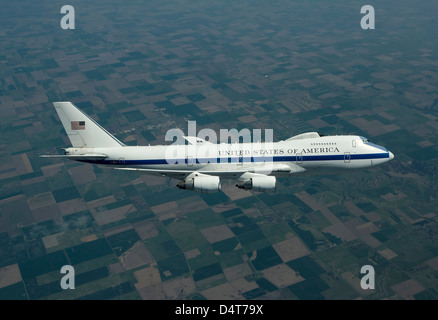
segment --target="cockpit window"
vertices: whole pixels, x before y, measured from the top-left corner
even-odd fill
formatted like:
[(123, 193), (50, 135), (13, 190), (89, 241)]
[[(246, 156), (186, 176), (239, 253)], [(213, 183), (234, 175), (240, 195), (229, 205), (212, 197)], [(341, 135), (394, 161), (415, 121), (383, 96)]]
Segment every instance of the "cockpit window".
[(364, 144), (383, 150), (383, 151), (388, 152), (388, 150), (384, 147), (377, 145), (368, 140), (367, 138), (360, 136), (360, 137)]

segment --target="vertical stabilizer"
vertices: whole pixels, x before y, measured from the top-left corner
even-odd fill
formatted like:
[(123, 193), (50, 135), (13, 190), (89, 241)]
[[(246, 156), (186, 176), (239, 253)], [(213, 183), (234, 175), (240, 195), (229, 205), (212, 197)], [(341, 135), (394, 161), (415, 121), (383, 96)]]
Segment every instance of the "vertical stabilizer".
[(83, 147), (94, 148), (119, 147), (125, 145), (102, 127), (100, 125), (70, 102), (53, 102), (54, 106), (57, 112), (65, 130), (71, 142), (73, 147), (81, 148)]

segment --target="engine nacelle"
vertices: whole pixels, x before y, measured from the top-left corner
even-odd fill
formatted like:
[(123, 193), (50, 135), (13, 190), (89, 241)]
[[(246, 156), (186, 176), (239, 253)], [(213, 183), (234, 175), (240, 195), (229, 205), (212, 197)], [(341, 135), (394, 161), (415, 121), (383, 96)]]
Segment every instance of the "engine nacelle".
[(263, 192), (274, 192), (276, 187), (276, 178), (273, 176), (265, 176), (257, 177), (259, 176), (255, 177), (251, 177), (250, 179), (239, 182), (236, 186), (239, 188), (247, 190), (251, 190)]
[(198, 176), (189, 178), (177, 184), (178, 188), (187, 190), (191, 190), (202, 193), (209, 193), (220, 192), (221, 188), (220, 178), (216, 176)]

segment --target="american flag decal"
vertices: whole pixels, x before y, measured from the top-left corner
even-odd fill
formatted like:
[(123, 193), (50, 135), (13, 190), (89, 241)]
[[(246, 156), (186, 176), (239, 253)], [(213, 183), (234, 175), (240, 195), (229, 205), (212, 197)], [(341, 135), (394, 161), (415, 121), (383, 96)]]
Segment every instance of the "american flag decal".
[(71, 130), (85, 130), (85, 121), (71, 121)]

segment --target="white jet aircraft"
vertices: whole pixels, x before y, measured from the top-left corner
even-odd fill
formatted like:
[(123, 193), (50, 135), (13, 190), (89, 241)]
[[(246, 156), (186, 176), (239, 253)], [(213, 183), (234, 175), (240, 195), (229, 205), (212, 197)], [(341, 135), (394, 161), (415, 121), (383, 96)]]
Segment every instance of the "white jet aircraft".
[(181, 180), (177, 186), (181, 189), (192, 190), (204, 193), (213, 193), (221, 190), (221, 179), (238, 179), (237, 188), (266, 192), (274, 192), (276, 187), (276, 177), (286, 177), (298, 174), (322, 174), (338, 172), (338, 170), (367, 168), (384, 163), (395, 157), (387, 148), (372, 143), (364, 137), (353, 135), (345, 135), (325, 136), (316, 132), (309, 132), (297, 135), (285, 140), (273, 142), (234, 143), (236, 144), (214, 143), (195, 137), (183, 137), (188, 143), (183, 145), (128, 146), (121, 142), (87, 115), (70, 102), (55, 102), (54, 106), (73, 147), (63, 149), (65, 155), (44, 155), (40, 157), (62, 158), (106, 166), (121, 170), (131, 170), (170, 177)]

